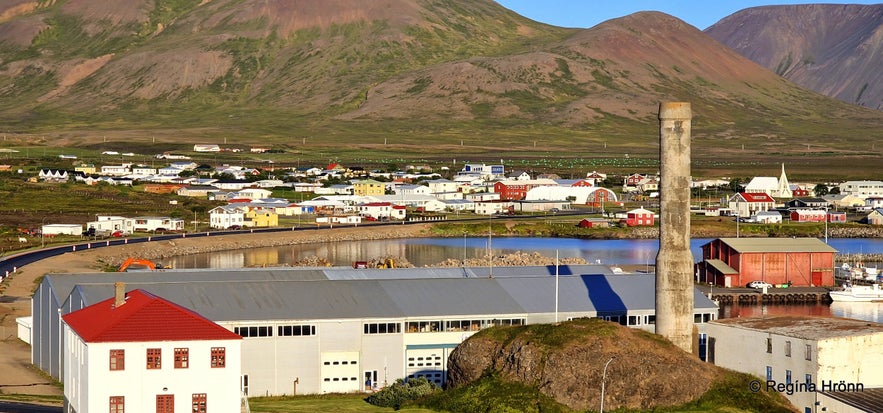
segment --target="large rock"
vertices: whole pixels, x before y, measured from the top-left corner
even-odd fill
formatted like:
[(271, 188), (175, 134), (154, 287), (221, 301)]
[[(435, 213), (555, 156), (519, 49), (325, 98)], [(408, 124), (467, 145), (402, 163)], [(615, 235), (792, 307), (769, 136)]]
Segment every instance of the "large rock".
[(466, 340), (452, 352), (449, 363), (449, 382), (452, 387), (467, 385), (489, 371), (497, 371), (503, 379), (537, 387), (541, 392), (574, 409), (598, 409), (600, 405), (602, 375), (605, 363), (615, 356), (607, 369), (605, 397), (605, 409), (630, 408), (648, 408), (681, 404), (697, 398), (707, 391), (716, 375), (714, 367), (677, 348), (662, 337), (596, 319), (585, 319), (553, 325), (537, 325), (517, 327), (501, 327), (483, 331)]

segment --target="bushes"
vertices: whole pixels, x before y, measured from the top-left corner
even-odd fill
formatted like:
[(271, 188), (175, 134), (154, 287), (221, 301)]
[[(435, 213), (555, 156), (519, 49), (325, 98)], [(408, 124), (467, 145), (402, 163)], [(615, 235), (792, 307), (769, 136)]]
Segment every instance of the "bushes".
[(435, 384), (422, 377), (404, 381), (401, 379), (396, 380), (391, 386), (386, 387), (370, 396), (365, 399), (370, 404), (383, 407), (391, 407), (397, 410), (405, 403), (439, 391)]

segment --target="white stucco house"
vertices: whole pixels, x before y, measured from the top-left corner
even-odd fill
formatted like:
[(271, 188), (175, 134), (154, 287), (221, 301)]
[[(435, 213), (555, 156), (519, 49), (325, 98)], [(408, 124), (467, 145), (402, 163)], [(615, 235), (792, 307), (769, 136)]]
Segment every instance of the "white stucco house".
[(101, 411), (122, 412), (241, 412), (240, 382), (242, 337), (189, 310), (140, 289), (125, 293), (125, 284), (117, 283), (113, 297), (65, 315), (62, 319), (62, 333), (64, 341), (64, 411), (68, 413)]
[(242, 204), (229, 204), (216, 207), (209, 211), (210, 224), (211, 228), (222, 229), (228, 228), (234, 225), (243, 226), (245, 225), (245, 215), (249, 210), (247, 206)]

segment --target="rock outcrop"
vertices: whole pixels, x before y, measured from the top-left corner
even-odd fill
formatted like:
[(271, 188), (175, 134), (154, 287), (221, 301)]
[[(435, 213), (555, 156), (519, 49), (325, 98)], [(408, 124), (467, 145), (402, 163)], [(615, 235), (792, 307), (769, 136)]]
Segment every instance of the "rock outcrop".
[(709, 389), (717, 374), (715, 368), (680, 350), (662, 337), (597, 319), (581, 319), (554, 325), (539, 325), (494, 328), (480, 332), (465, 341), (452, 352), (449, 363), (449, 378), (451, 387), (467, 385), (489, 372), (497, 372), (504, 380), (518, 382), (539, 388), (540, 392), (571, 408), (581, 410), (597, 410), (600, 405), (602, 375), (605, 363), (615, 357), (608, 367), (605, 383), (605, 408), (612, 410), (620, 408), (643, 409), (681, 404), (698, 398)]

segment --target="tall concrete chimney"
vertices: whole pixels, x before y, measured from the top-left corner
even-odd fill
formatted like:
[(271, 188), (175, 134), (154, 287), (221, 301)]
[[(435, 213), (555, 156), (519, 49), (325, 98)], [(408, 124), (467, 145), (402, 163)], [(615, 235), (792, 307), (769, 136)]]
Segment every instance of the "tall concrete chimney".
[(667, 338), (683, 350), (692, 353), (693, 310), (694, 306), (692, 277), (693, 261), (690, 249), (690, 221), (689, 210), (691, 167), (691, 107), (689, 102), (662, 102), (659, 107), (661, 180), (660, 185), (660, 242), (656, 263), (656, 333)]
[(115, 291), (115, 295), (114, 308), (117, 308), (125, 304), (125, 282), (115, 282), (114, 285)]

